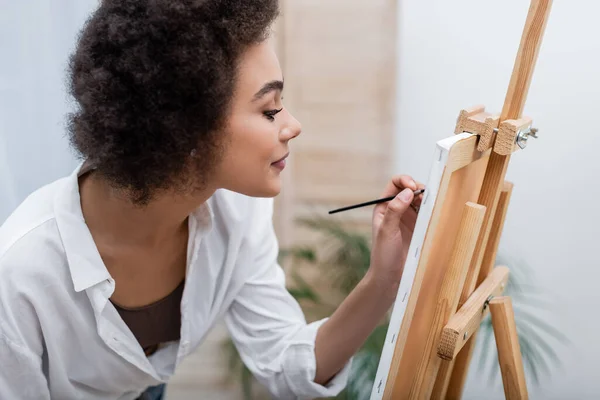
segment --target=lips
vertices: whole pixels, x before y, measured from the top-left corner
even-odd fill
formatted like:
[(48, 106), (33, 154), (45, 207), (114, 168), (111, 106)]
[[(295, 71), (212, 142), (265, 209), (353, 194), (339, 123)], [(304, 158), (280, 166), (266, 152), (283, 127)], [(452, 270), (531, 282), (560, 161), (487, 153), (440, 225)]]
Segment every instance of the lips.
[(286, 158), (287, 158), (289, 154), (288, 152), (285, 156), (276, 161), (271, 164), (271, 166), (281, 171), (285, 168), (286, 164)]
[(289, 152), (287, 153), (281, 158), (272, 163), (272, 164), (276, 164), (284, 160), (289, 156)]

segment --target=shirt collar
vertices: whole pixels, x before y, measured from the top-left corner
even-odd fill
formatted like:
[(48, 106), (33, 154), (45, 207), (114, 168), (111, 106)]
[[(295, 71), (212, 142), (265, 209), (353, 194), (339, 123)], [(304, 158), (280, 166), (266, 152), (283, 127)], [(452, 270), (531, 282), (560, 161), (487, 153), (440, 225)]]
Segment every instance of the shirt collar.
[[(78, 178), (89, 169), (89, 165), (82, 161), (66, 179), (65, 186), (59, 193), (55, 200), (55, 214), (61, 238), (63, 244), (75, 291), (79, 292), (105, 281), (112, 281), (112, 278), (105, 265), (85, 221), (81, 207)], [(195, 210), (190, 216), (193, 227), (190, 231), (190, 235), (203, 236), (212, 231), (214, 215), (208, 200)]]
[(75, 291), (80, 292), (101, 282), (110, 280), (111, 277), (102, 260), (82, 213), (79, 190), (78, 177), (87, 170), (86, 165), (83, 161), (76, 168), (66, 179), (64, 188), (60, 191), (55, 200), (55, 213), (59, 231), (67, 259)]
[[(196, 225), (197, 232), (195, 232), (195, 236), (203, 236), (209, 233), (213, 228), (214, 213), (209, 203), (210, 200), (205, 202), (201, 205), (194, 211), (190, 217), (193, 219)], [(192, 235), (192, 231), (190, 229), (190, 235)]]

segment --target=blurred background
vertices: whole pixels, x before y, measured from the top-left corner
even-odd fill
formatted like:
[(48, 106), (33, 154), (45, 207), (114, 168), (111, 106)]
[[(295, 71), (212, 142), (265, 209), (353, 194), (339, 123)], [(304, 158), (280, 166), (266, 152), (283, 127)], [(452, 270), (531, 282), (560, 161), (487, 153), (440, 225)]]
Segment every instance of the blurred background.
[[(284, 173), (284, 187), (276, 202), (275, 225), (282, 249), (281, 262), (288, 274), (290, 290), (301, 301), (309, 320), (329, 314), (354, 285), (368, 265), (371, 209), (356, 210), (338, 217), (324, 217), (328, 209), (376, 198), (392, 174), (405, 173), (426, 182), (436, 141), (452, 135), (459, 110), (481, 103), (491, 112), (500, 112), (529, 5), (527, 0), (490, 1), (282, 0), (282, 14), (275, 28), (275, 39), (286, 82), (285, 104), (303, 124), (303, 135), (293, 142), (289, 166)], [(600, 278), (600, 262), (595, 247), (600, 239), (600, 212), (598, 208), (600, 168), (597, 158), (600, 139), (595, 121), (600, 107), (600, 26), (597, 22), (600, 3), (587, 0), (554, 1), (524, 112), (532, 117), (540, 138), (513, 155), (506, 178), (515, 184), (500, 246), (500, 262), (509, 266), (522, 350), (531, 398), (556, 399), (594, 399), (600, 394), (600, 381), (594, 367), (600, 353), (600, 342), (596, 337), (600, 324), (593, 316), (600, 300), (597, 284)], [(76, 163), (66, 140), (65, 117), (71, 106), (65, 91), (65, 66), (82, 24), (98, 0), (0, 0), (0, 224), (31, 191), (71, 172)], [(241, 366), (223, 325), (218, 325), (198, 351), (184, 363), (168, 387), (168, 399), (263, 399), (266, 395)], [(465, 399), (504, 399), (488, 319), (484, 324), (464, 392)], [(385, 332), (384, 323), (359, 353), (349, 388), (339, 398), (363, 398), (370, 390)]]

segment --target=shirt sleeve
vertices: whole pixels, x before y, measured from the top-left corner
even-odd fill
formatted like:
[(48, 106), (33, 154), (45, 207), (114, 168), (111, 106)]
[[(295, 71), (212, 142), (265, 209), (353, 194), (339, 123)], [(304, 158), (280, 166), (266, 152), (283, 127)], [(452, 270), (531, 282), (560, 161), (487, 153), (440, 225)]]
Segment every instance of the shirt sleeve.
[(50, 395), (46, 379), (42, 371), (42, 363), (40, 358), (27, 349), (19, 346), (9, 340), (0, 331), (0, 397), (8, 399), (35, 400), (50, 400)]
[(307, 323), (301, 308), (285, 287), (285, 274), (277, 262), (278, 246), (272, 223), (272, 201), (261, 199), (260, 218), (254, 217), (256, 223), (248, 240), (251, 252), (252, 265), (243, 265), (244, 269), (249, 268), (251, 272), (230, 307), (224, 319), (243, 362), (253, 374), (270, 392), (276, 399), (299, 399), (335, 396), (346, 387), (352, 359), (324, 386), (314, 382), (316, 371), (315, 340), (319, 327), (328, 319)]

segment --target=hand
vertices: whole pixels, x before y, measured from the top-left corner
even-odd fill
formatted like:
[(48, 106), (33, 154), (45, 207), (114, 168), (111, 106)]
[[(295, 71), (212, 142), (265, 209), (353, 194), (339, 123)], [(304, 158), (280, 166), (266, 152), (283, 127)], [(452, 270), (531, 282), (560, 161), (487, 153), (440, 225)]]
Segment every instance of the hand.
[[(356, 353), (381, 320), (395, 299), (417, 217), (417, 212), (422, 200), (422, 194), (414, 198), (413, 191), (425, 187), (407, 176), (397, 176), (392, 179), (383, 192), (384, 197), (397, 196), (403, 189), (407, 196), (405, 201), (398, 196), (389, 202), (379, 204), (375, 207), (373, 215), (373, 244), (370, 268), (365, 276), (318, 331), (315, 342), (316, 367), (315, 382), (325, 384), (338, 372), (352, 355)], [(411, 201), (415, 208), (411, 207)]]
[(416, 222), (418, 209), (424, 195), (413, 196), (413, 190), (424, 189), (424, 185), (415, 181), (409, 176), (400, 175), (393, 177), (382, 193), (382, 197), (396, 196), (392, 201), (378, 204), (373, 210), (372, 229), (373, 241), (369, 274), (378, 282), (397, 288), (400, 281)]

